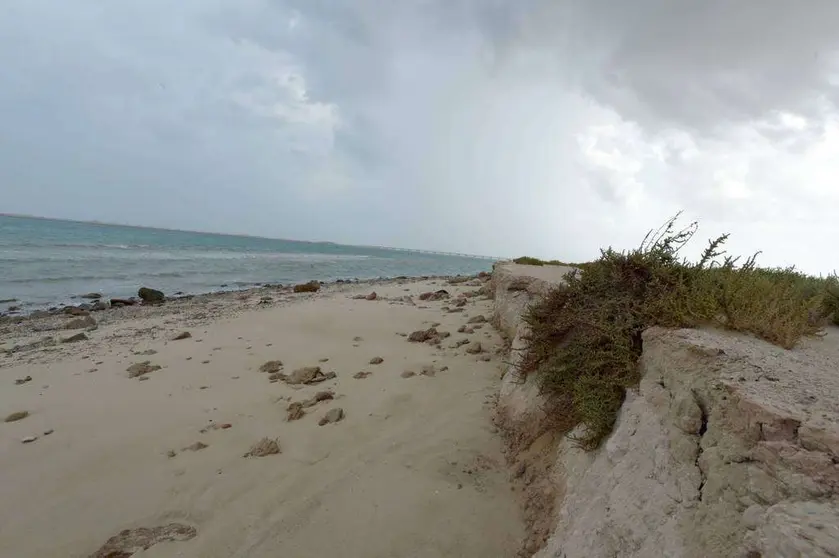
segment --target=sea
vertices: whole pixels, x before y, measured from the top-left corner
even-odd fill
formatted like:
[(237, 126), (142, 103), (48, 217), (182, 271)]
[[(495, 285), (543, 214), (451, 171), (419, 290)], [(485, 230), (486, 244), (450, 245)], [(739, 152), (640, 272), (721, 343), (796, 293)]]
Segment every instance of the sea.
[(81, 294), (97, 291), (107, 297), (134, 297), (139, 287), (146, 286), (168, 293), (199, 294), (209, 292), (244, 289), (265, 284), (292, 284), (313, 280), (324, 281), (385, 278), (407, 276), (472, 274), (490, 270), (494, 259), (488, 258), (373, 247), (343, 245), (329, 242), (311, 242), (195, 232), (27, 217), (0, 215), (0, 302), (0, 312), (17, 305), (22, 313), (53, 305), (76, 302)]

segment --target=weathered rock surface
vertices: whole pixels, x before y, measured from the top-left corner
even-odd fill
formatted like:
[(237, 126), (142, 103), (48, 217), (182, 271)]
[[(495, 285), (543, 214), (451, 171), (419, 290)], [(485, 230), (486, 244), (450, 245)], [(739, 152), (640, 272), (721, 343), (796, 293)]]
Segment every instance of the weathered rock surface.
[(111, 538), (98, 550), (89, 557), (92, 558), (126, 558), (138, 552), (142, 552), (161, 542), (187, 541), (197, 536), (197, 531), (193, 526), (176, 523), (171, 523), (166, 525), (150, 528), (144, 528), (126, 529)]
[[(539, 558), (649, 557), (839, 557), (839, 374), (839, 328), (828, 329), (824, 338), (803, 340), (798, 348), (788, 351), (751, 337), (713, 330), (670, 330), (651, 328), (644, 333), (640, 385), (629, 393), (611, 435), (596, 452), (585, 453), (565, 438), (551, 450), (552, 470), (544, 475), (553, 481), (555, 516), (546, 545), (534, 555)], [(513, 340), (510, 360), (515, 362), (525, 333), (520, 317), (526, 307), (562, 279), (560, 270), (500, 263), (495, 269), (492, 281), (495, 296), (493, 322)], [(508, 457), (525, 456), (549, 425), (544, 403), (532, 378), (520, 378), (511, 366), (505, 375), (499, 401), (498, 419), (511, 445)], [(531, 552), (539, 549), (544, 536), (527, 544)]]
[(279, 371), (283, 366), (282, 361), (278, 360), (272, 360), (264, 363), (259, 367), (259, 371), (265, 373), (274, 373)]
[(265, 456), (280, 454), (281, 450), (279, 445), (278, 440), (265, 437), (254, 444), (248, 452), (244, 454), (244, 457), (267, 457)]
[(16, 422), (21, 420), (29, 416), (31, 414), (27, 411), (19, 411), (9, 414), (4, 420), (4, 422)]
[(423, 301), (437, 301), (449, 298), (449, 292), (443, 289), (433, 292), (426, 292), (419, 295), (419, 299)]
[(165, 297), (164, 293), (158, 290), (153, 289), (145, 287), (141, 287), (138, 291), (138, 296), (145, 304), (161, 303), (165, 301)]
[(480, 342), (475, 341), (468, 344), (466, 352), (470, 354), (479, 354), (484, 350)]
[(433, 338), (438, 337), (437, 329), (433, 327), (425, 330), (418, 330), (411, 333), (408, 337), (408, 342), (425, 342)]
[(328, 411), (320, 420), (318, 424), (321, 426), (328, 424), (340, 422), (344, 417), (344, 412), (342, 408), (333, 408)]
[(314, 384), (336, 378), (336, 372), (330, 372), (324, 373), (318, 365), (312, 367), (305, 367), (296, 369), (290, 374), (277, 373), (277, 378), (290, 385), (309, 384)]
[(130, 378), (134, 378), (142, 376), (161, 369), (162, 367), (159, 365), (152, 365), (149, 361), (146, 361), (133, 364), (127, 368), (128, 376)]
[(309, 281), (311, 282), (296, 285), (292, 288), (294, 293), (311, 293), (316, 292), (320, 289), (321, 285), (318, 281)]

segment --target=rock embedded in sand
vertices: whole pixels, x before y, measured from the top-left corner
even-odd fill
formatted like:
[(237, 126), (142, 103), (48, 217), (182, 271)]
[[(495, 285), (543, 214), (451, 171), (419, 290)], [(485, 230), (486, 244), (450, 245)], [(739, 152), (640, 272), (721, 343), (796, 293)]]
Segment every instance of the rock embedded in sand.
[(153, 289), (145, 287), (141, 287), (138, 291), (138, 297), (146, 304), (152, 304), (161, 303), (165, 301), (165, 297), (164, 293), (158, 290)]
[(71, 330), (74, 329), (79, 329), (92, 328), (98, 326), (96, 321), (93, 317), (89, 316), (80, 317), (73, 319), (64, 324), (63, 329)]
[(196, 528), (188, 525), (177, 523), (171, 523), (164, 526), (148, 528), (125, 529), (118, 534), (108, 539), (104, 545), (88, 558), (127, 558), (138, 552), (145, 551), (160, 542), (172, 542), (187, 541), (193, 539), (197, 534)]
[(37, 440), (39, 436), (28, 436), (21, 439), (21, 443), (26, 444), (31, 443)]
[(88, 340), (87, 334), (80, 332), (69, 337), (61, 339), (61, 343), (72, 343), (81, 341)]
[(353, 375), (354, 380), (355, 379), (365, 379), (371, 375), (372, 375), (372, 372), (366, 371), (360, 371)]
[(290, 384), (300, 384), (307, 383), (322, 374), (321, 368), (318, 365), (313, 367), (304, 367), (296, 369), (287, 377), (286, 382)]
[(280, 447), (278, 442), (276, 439), (272, 439), (265, 437), (252, 446), (248, 452), (244, 454), (244, 457), (264, 457), (281, 453)]
[(373, 365), (377, 365), (383, 363), (384, 361), (385, 360), (381, 357), (377, 356), (372, 358), (369, 362), (369, 364)]
[(414, 376), (417, 374), (413, 371), (409, 370), (405, 370), (399, 375), (403, 378), (409, 378)]
[(284, 366), (281, 360), (272, 360), (266, 362), (259, 367), (259, 371), (263, 373), (276, 373)]
[(468, 347), (466, 348), (466, 352), (470, 354), (480, 354), (483, 350), (482, 346), (480, 342), (475, 341), (475, 342), (470, 343)]
[(29, 416), (31, 414), (27, 411), (17, 411), (19, 412), (14, 412), (10, 414), (5, 418), (4, 422), (14, 422), (19, 421)]
[(73, 316), (81, 317), (90, 315), (90, 311), (80, 307), (74, 306), (67, 306), (62, 309), (62, 313)]
[(374, 291), (367, 295), (366, 295), (365, 299), (369, 301), (371, 301), (376, 300), (378, 296), (376, 292)]
[(134, 378), (142, 376), (161, 369), (162, 367), (159, 365), (152, 365), (149, 360), (142, 362), (133, 364), (126, 369), (129, 374), (129, 378)]
[(32, 381), (32, 377), (28, 375), (27, 376), (23, 378), (19, 378), (15, 380), (15, 385), (22, 385), (31, 381)]
[(425, 342), (429, 340), (438, 336), (436, 328), (432, 327), (425, 330), (420, 330), (412, 332), (408, 337), (408, 342)]
[(433, 292), (426, 292), (419, 295), (419, 299), (425, 301), (437, 301), (449, 298), (449, 292), (443, 289)]
[(487, 322), (487, 320), (484, 315), (480, 314), (470, 318), (467, 322), (467, 324), (481, 324)]
[(186, 447), (181, 451), (193, 451), (193, 452), (202, 450), (210, 446), (200, 441), (198, 441)]
[(308, 293), (317, 292), (320, 288), (321, 284), (317, 281), (312, 281), (302, 284), (295, 285), (293, 288), (293, 293)]
[[(303, 401), (290, 403), (287, 409), (290, 415), (294, 409), (295, 409), (299, 406), (301, 410), (307, 408), (312, 407), (323, 401), (334, 400), (334, 393), (330, 391), (320, 391), (310, 398)], [(297, 420), (295, 419), (289, 418), (289, 420)]]
[(336, 423), (340, 421), (345, 417), (343, 409), (338, 407), (329, 410), (320, 420), (318, 424), (321, 426), (332, 423)]
[(305, 416), (305, 413), (303, 403), (299, 402), (293, 402), (288, 405), (287, 410), (287, 421), (289, 422), (301, 419)]
[(179, 333), (172, 338), (173, 341), (182, 340), (187, 339), (192, 337), (191, 333), (188, 331), (184, 331), (180, 333)]
[(280, 374), (279, 379), (291, 385), (308, 384), (316, 384), (327, 380), (337, 378), (336, 372), (323, 373), (319, 366), (312, 367), (305, 367), (296, 369), (290, 374)]
[(488, 354), (484, 353), (479, 356), (479, 360), (487, 362), (491, 361), (491, 356)]
[(433, 377), (436, 375), (437, 371), (436, 367), (432, 365), (424, 365), (421, 370), (421, 374), (425, 376)]
[(330, 400), (334, 399), (334, 393), (330, 391), (320, 391), (315, 394), (309, 401), (311, 404), (307, 406), (311, 406), (312, 404), (323, 401)]

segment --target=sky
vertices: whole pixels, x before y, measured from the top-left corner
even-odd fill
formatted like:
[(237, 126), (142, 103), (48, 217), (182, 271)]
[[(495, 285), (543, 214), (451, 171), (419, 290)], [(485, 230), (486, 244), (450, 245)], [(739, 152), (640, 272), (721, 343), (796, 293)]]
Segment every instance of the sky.
[(646, 232), (677, 212), (701, 224), (690, 257), (711, 237), (730, 232), (729, 253), (747, 255), (762, 250), (759, 263), (825, 274), (839, 268), (839, 188), (833, 184), (839, 173), (839, 1), (763, 0), (213, 0), (73, 2), (3, 0), (0, 19), (0, 212), (287, 238), (432, 249), (498, 256), (530, 255), (578, 262), (596, 257), (601, 247), (637, 247)]

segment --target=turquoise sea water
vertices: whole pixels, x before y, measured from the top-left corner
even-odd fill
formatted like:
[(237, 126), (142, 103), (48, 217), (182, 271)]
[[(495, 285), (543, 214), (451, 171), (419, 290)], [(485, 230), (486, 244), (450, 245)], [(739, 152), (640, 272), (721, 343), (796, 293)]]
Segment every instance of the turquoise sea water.
[(21, 305), (24, 310), (69, 301), (75, 296), (89, 292), (100, 292), (107, 296), (123, 297), (135, 295), (139, 286), (149, 286), (170, 293), (181, 292), (194, 294), (213, 291), (244, 288), (269, 283), (296, 283), (311, 280), (363, 279), (403, 276), (471, 274), (491, 269), (491, 259), (322, 243), (305, 242), (98, 224), (0, 215), (0, 300), (13, 299), (17, 301), (0, 304), (0, 311), (11, 304)]

